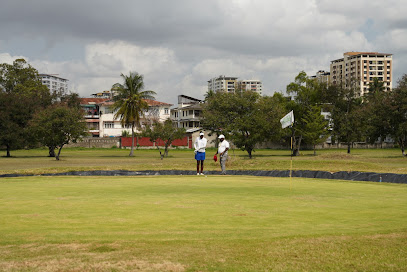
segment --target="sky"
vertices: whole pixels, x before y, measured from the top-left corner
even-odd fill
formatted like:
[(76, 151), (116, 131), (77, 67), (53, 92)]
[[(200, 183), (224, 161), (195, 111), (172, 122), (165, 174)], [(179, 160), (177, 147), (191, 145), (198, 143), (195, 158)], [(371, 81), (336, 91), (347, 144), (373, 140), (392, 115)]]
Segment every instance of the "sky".
[(242, 80), (257, 79), (263, 81), (263, 95), (271, 95), (275, 92), (285, 93), (286, 87), (301, 70), (312, 76), (319, 70), (329, 71), (330, 61), (341, 58), (344, 52), (355, 51), (388, 53), (393, 54), (393, 87), (407, 70), (407, 3), (403, 0), (364, 0), (342, 1), (316, 0), (207, 0), (203, 1), (189, 0), (33, 0), (0, 0), (0, 63), (11, 63), (18, 58), (23, 58), (41, 73), (56, 74), (69, 80), (69, 89), (85, 98), (94, 93), (109, 90), (114, 83), (122, 83), (121, 74), (128, 75), (132, 70), (144, 76), (145, 89), (156, 91), (156, 100), (173, 104), (177, 104), (177, 96), (182, 94), (202, 99), (207, 91), (207, 81), (220, 75), (233, 76)]

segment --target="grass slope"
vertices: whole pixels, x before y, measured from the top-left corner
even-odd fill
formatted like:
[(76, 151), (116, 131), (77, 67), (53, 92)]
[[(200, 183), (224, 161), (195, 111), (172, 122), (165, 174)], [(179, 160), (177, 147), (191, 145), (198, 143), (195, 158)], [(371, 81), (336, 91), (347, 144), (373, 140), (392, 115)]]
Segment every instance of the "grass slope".
[(292, 190), (288, 178), (213, 176), (163, 176), (159, 177), (43, 177), (5, 178), (0, 180), (0, 270), (7, 271), (255, 271), (407, 271), (407, 185), (393, 184), (304, 179), (292, 179)]

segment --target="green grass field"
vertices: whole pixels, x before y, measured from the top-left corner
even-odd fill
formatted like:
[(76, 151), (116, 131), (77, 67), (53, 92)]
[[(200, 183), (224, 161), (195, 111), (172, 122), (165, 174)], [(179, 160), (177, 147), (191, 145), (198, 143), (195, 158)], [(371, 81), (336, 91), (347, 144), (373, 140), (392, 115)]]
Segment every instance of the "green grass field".
[[(0, 157), (0, 174), (18, 173), (35, 174), (62, 172), (81, 170), (117, 170), (117, 169), (138, 171), (143, 170), (194, 170), (196, 166), (192, 150), (171, 150), (168, 158), (161, 160), (157, 150), (135, 150), (135, 157), (128, 157), (129, 150), (113, 149), (67, 149), (62, 150), (60, 162), (48, 157), (47, 149), (23, 150), (12, 151), (12, 158)], [(349, 156), (344, 149), (330, 149), (328, 150), (318, 150), (317, 156), (313, 156), (313, 151), (302, 151), (302, 155), (293, 158), (293, 170), (317, 170), (334, 172), (343, 171), (355, 171), (389, 173), (407, 174), (407, 157), (402, 157), (399, 149), (354, 149)], [(239, 150), (229, 150), (230, 160), (228, 164), (228, 169), (241, 170), (286, 170), (290, 168), (290, 154), (288, 150), (256, 150), (253, 159), (249, 159), (246, 152)], [(215, 149), (208, 149), (205, 170), (220, 170), (219, 164), (210, 159), (215, 155)]]
[(169, 176), (147, 177), (35, 177), (0, 178), (0, 271), (407, 271), (407, 186), (402, 184), (373, 183), (292, 178), (279, 178), (236, 176)]
[[(223, 176), (53, 177), (0, 178), (0, 271), (407, 271), (407, 184), (396, 184), (340, 181), (316, 179)], [(157, 150), (135, 150), (135, 157), (128, 157), (129, 150), (111, 149), (68, 149), (62, 151), (61, 162), (47, 156), (47, 149), (22, 150), (12, 151), (12, 158), (0, 157), (0, 174), (37, 174), (87, 170), (194, 170), (196, 165), (191, 150), (171, 150), (168, 158), (161, 161)], [(303, 151), (300, 157), (293, 157), (293, 170), (357, 171), (407, 174), (407, 163), (398, 149), (353, 150), (349, 156), (344, 149), (318, 150), (318, 156), (313, 156), (311, 151)], [(288, 170), (291, 159), (287, 150), (257, 150), (251, 160), (244, 151), (231, 150), (227, 168), (235, 170)], [(219, 170), (219, 164), (210, 160), (216, 150), (209, 149), (204, 170)]]

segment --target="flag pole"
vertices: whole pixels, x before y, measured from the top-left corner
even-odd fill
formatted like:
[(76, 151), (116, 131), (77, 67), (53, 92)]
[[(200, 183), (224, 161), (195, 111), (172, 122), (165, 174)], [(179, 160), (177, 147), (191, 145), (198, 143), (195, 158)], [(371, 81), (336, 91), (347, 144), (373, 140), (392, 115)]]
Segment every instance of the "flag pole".
[(291, 150), (290, 167), (290, 175), (289, 173), (290, 181), (290, 192), (292, 188), (292, 171), (293, 155), (293, 136), (294, 132), (293, 123), (291, 127), (292, 127), (291, 144)]
[(290, 180), (290, 190), (291, 192), (292, 182), (292, 173), (293, 147), (294, 128), (294, 114), (293, 110), (280, 119), (281, 126), (282, 124), (282, 129), (287, 128), (285, 127), (290, 127), (292, 128), (291, 141), (291, 151), (290, 170), (289, 174)]

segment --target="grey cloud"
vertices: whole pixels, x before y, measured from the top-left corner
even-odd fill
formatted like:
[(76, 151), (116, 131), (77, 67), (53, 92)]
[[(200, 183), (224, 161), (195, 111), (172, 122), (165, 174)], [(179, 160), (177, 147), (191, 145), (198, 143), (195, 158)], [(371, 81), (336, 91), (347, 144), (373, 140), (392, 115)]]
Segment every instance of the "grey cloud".
[[(26, 56), (37, 63), (48, 62), (40, 67), (54, 73), (66, 74), (82, 94), (109, 88), (124, 69), (133, 69), (146, 75), (146, 85), (168, 97), (184, 92), (198, 95), (204, 92), (208, 77), (217, 76), (222, 69), (238, 73), (240, 77), (256, 76), (263, 80), (266, 93), (275, 90), (285, 91), (285, 87), (302, 69), (311, 74), (320, 69), (329, 69), (329, 60), (342, 57), (344, 51), (372, 50), (393, 53), (397, 70), (407, 70), (407, 64), (401, 60), (405, 55), (403, 34), (392, 30), (406, 29), (407, 22), (405, 18), (406, 5), (400, 0), (390, 0), (385, 3), (378, 0), (361, 0), (334, 2), (327, 0), (304, 1), (300, 0), (277, 1), (273, 0), (235, 0), (231, 1), (213, 0), (200, 1), (194, 0), (73, 0), (69, 1), (55, 0), (3, 0), (0, 9), (0, 53), (9, 53), (15, 56)], [(111, 46), (116, 41), (123, 42), (136, 51), (123, 52)], [(88, 47), (97, 44), (102, 45), (97, 55), (89, 56)], [(230, 66), (223, 66), (215, 60), (224, 60)], [(171, 57), (169, 62), (161, 61), (166, 55)], [(147, 53), (151, 47), (154, 53)], [(403, 73), (395, 71), (395, 76)]]

